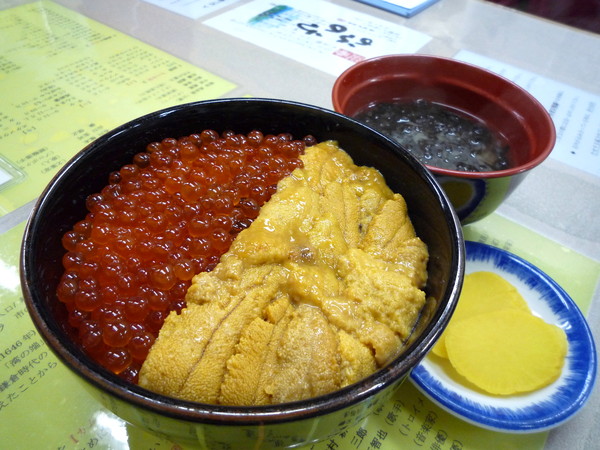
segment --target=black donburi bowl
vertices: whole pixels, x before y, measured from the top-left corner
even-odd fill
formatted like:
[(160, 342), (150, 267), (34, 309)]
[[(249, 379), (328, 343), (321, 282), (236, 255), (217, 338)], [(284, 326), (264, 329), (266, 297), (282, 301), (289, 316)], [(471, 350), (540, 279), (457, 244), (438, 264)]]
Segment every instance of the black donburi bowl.
[[(40, 196), (28, 221), (22, 245), (21, 262), (21, 282), (26, 303), (35, 325), (53, 352), (83, 380), (91, 393), (116, 414), (132, 424), (182, 443), (194, 443), (212, 448), (223, 444), (228, 448), (291, 447), (324, 439), (360, 421), (382, 401), (388, 398), (430, 349), (447, 325), (458, 298), (464, 273), (464, 244), (459, 222), (446, 196), (428, 170), (390, 139), (350, 118), (323, 108), (274, 99), (221, 99), (180, 105), (149, 114), (118, 127), (87, 146), (63, 167)], [(379, 169), (392, 189), (405, 197), (411, 219), (419, 236), (428, 245), (430, 256), (427, 292), (431, 299), (408, 348), (392, 362), (358, 383), (327, 395), (301, 401), (271, 406), (241, 407), (202, 404), (165, 397), (126, 382), (94, 363), (70, 339), (63, 325), (65, 310), (54, 293), (62, 273), (61, 259), (64, 253), (61, 243), (61, 236), (86, 215), (85, 200), (88, 195), (100, 191), (107, 182), (108, 174), (126, 164), (149, 143), (168, 137), (179, 137), (199, 132), (204, 129), (247, 133), (255, 129), (267, 134), (291, 133), (296, 139), (311, 134), (320, 141), (335, 140), (351, 155), (356, 163)]]

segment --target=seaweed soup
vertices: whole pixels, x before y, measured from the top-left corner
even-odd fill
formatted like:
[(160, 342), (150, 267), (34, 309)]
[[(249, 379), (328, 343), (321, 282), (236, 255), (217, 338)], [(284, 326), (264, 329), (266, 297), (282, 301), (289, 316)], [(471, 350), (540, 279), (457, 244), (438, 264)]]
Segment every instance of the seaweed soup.
[(355, 118), (395, 140), (424, 164), (445, 169), (475, 172), (484, 172), (504, 170), (510, 167), (508, 143), (499, 133), (491, 129), (482, 121), (449, 107), (422, 99), (412, 101), (399, 101), (375, 103), (356, 114)]

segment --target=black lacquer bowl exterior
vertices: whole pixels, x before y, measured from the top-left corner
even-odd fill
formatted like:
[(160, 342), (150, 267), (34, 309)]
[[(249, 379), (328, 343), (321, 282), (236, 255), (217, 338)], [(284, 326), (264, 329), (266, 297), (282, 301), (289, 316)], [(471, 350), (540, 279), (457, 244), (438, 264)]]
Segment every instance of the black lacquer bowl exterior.
[[(464, 271), (464, 243), (459, 222), (445, 194), (428, 170), (388, 138), (345, 116), (323, 108), (275, 99), (222, 99), (179, 105), (149, 114), (116, 128), (87, 146), (62, 168), (39, 197), (27, 225), (22, 245), (21, 276), (24, 297), (34, 323), (49, 346), (67, 366), (79, 376), (92, 394), (106, 407), (130, 423), (179, 442), (212, 448), (223, 445), (233, 448), (284, 448), (322, 440), (360, 421), (380, 402), (389, 397), (434, 344), (449, 320), (459, 295)], [(164, 397), (126, 382), (94, 363), (70, 339), (61, 322), (65, 312), (54, 294), (62, 272), (61, 259), (64, 253), (60, 237), (86, 214), (85, 199), (89, 194), (100, 191), (105, 184), (109, 173), (130, 162), (135, 154), (145, 149), (146, 144), (168, 137), (182, 137), (208, 128), (221, 132), (229, 129), (242, 134), (256, 129), (266, 134), (288, 132), (298, 139), (310, 133), (319, 140), (334, 140), (353, 157), (357, 164), (376, 167), (381, 171), (391, 188), (405, 197), (411, 218), (418, 234), (428, 245), (430, 254), (428, 294), (434, 301), (428, 314), (424, 314), (420, 330), (407, 350), (386, 366), (362, 381), (334, 393), (303, 401), (272, 406), (236, 407), (201, 404)]]

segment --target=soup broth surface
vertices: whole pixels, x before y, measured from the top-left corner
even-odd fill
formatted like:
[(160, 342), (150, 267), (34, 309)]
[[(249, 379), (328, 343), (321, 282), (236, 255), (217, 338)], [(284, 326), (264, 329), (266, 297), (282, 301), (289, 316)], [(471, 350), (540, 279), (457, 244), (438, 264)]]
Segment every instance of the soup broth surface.
[(395, 140), (423, 163), (428, 165), (451, 170), (481, 172), (504, 170), (510, 167), (508, 144), (504, 138), (481, 121), (439, 104), (420, 99), (412, 102), (383, 102), (374, 104), (357, 114), (355, 118)]

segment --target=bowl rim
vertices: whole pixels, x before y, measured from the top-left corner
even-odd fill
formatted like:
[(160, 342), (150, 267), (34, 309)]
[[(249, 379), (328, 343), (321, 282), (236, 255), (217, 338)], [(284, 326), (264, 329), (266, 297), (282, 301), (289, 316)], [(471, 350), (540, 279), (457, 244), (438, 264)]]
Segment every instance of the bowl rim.
[(160, 415), (196, 423), (233, 426), (274, 424), (302, 420), (324, 415), (358, 404), (397, 381), (405, 378), (433, 345), (441, 331), (430, 323), (421, 336), (404, 351), (401, 359), (397, 357), (384, 367), (358, 382), (328, 394), (303, 400), (272, 405), (246, 406), (215, 405), (177, 399), (156, 393), (125, 381), (85, 356), (82, 350), (72, 342), (61, 342), (50, 323), (54, 320), (43, 317), (39, 309), (42, 295), (33, 291), (28, 281), (35, 269), (30, 263), (27, 250), (42, 219), (39, 215), (46, 207), (49, 195), (55, 191), (57, 185), (85, 155), (130, 128), (139, 126), (148, 119), (159, 118), (185, 108), (192, 108), (213, 103), (229, 103), (233, 102), (275, 104), (302, 108), (308, 112), (330, 115), (368, 130), (381, 140), (387, 141), (387, 145), (408, 157), (408, 162), (425, 179), (441, 201), (445, 222), (453, 235), (459, 237), (452, 242), (452, 266), (456, 267), (457, 278), (450, 281), (445, 296), (448, 300), (444, 308), (436, 313), (443, 328), (447, 324), (455, 307), (462, 284), (465, 265), (465, 249), (460, 222), (446, 195), (432, 174), (410, 154), (402, 150), (401, 146), (380, 133), (349, 117), (326, 108), (293, 101), (267, 98), (223, 98), (192, 102), (172, 106), (140, 116), (110, 130), (87, 145), (73, 156), (54, 176), (37, 199), (25, 226), (19, 261), (21, 285), (26, 305), (34, 324), (53, 353), (72, 371), (86, 382), (124, 402)]
[(365, 59), (356, 63), (343, 71), (336, 79), (333, 86), (331, 97), (334, 111), (344, 114), (340, 99), (342, 86), (346, 78), (364, 67), (390, 60), (406, 60), (408, 64), (412, 61), (437, 61), (470, 70), (482, 76), (495, 78), (507, 87), (519, 92), (531, 102), (539, 113), (541, 120), (548, 130), (548, 144), (540, 154), (531, 160), (518, 166), (496, 171), (478, 172), (468, 172), (449, 169), (423, 164), (430, 170), (438, 175), (472, 179), (476, 178), (483, 179), (503, 177), (516, 175), (530, 170), (542, 163), (551, 153), (556, 143), (556, 129), (551, 116), (541, 102), (525, 89), (506, 77), (474, 64), (458, 60), (450, 57), (420, 53), (413, 54), (388, 54)]

